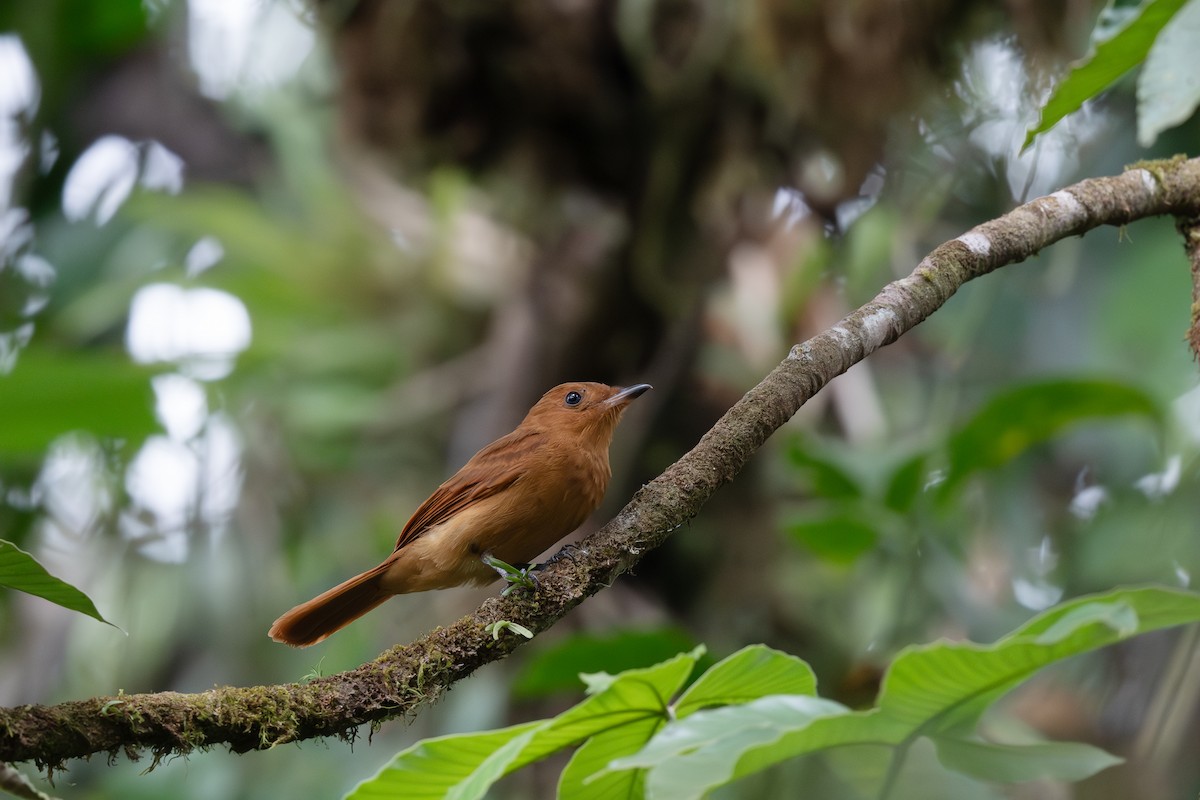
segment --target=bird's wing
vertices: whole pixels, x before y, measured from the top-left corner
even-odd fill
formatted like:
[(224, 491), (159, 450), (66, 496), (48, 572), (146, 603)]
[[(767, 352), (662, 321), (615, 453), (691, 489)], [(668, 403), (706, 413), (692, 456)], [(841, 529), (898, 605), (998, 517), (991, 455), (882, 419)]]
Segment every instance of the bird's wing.
[(459, 471), (435, 490), (413, 514), (399, 535), (395, 547), (397, 551), (409, 544), (433, 527), (449, 519), (461, 510), (479, 501), (497, 494), (512, 485), (527, 472), (528, 455), (540, 446), (542, 435), (538, 432), (518, 429), (492, 443), (475, 454)]

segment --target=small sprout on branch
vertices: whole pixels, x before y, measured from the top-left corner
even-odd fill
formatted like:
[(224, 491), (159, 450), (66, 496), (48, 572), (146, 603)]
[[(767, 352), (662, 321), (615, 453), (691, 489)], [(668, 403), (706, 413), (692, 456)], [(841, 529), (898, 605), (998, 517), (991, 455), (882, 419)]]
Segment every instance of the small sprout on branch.
[(485, 554), (482, 558), (483, 562), (497, 572), (508, 584), (500, 594), (505, 597), (516, 588), (536, 589), (538, 584), (537, 577), (533, 574), (534, 564), (519, 568), (509, 564), (489, 554)]
[(116, 706), (123, 705), (126, 701), (123, 699), (114, 699), (105, 703), (101, 708), (99, 712), (100, 716), (107, 716), (111, 714)]
[(301, 683), (307, 683), (323, 676), (322, 666), (324, 658), (322, 657), (301, 679)]
[(498, 620), (486, 626), (485, 631), (491, 633), (494, 640), (499, 640), (501, 631), (508, 630), (529, 639), (533, 638), (533, 633), (527, 628), (517, 623), (507, 620)]

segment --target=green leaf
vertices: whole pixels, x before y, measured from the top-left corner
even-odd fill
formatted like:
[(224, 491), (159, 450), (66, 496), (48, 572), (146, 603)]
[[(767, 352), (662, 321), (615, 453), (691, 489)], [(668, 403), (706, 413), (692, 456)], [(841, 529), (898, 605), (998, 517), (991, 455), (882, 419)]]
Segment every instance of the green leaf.
[(442, 800), (451, 796), (461, 799), (482, 797), (491, 783), (503, 775), (507, 767), (545, 721), (536, 721), (494, 731), (438, 737), (419, 742), (400, 753), (374, 776), (361, 783), (346, 796), (346, 800), (371, 800), (387, 798), (404, 798), (408, 800)]
[(887, 508), (902, 513), (909, 512), (925, 485), (927, 468), (926, 461), (927, 456), (921, 453), (905, 461), (895, 469), (888, 482), (884, 497), (884, 503)]
[[(623, 630), (604, 635), (575, 634), (548, 648), (544, 648), (528, 659), (513, 683), (512, 691), (515, 696), (524, 698), (539, 697), (558, 692), (579, 690), (579, 673), (597, 670), (614, 674), (624, 670), (648, 666), (669, 659), (680, 652), (694, 648), (697, 643), (689, 634), (673, 626), (643, 630)], [(704, 667), (706, 659), (710, 665), (712, 660), (706, 655), (699, 663)]]
[(595, 673), (581, 673), (578, 677), (585, 685), (585, 690), (586, 694), (591, 695), (598, 694), (608, 690), (616, 681), (619, 676), (603, 672)]
[[(482, 797), (497, 779), (523, 766), (594, 737), (601, 742), (584, 755), (569, 777), (573, 785), (583, 783), (582, 769), (593, 772), (593, 759), (629, 753), (639, 749), (667, 718), (668, 701), (681, 688), (704, 651), (701, 646), (655, 666), (627, 671), (617, 675), (592, 675), (595, 693), (579, 704), (552, 719), (528, 723), (494, 731), (446, 736), (423, 741), (401, 752), (373, 778), (361, 784), (347, 796), (347, 800), (367, 800), (371, 798), (449, 798), (469, 800)], [(606, 781), (605, 786), (631, 785), (641, 779), (624, 776)]]
[(1195, 47), (1200, 38), (1200, 0), (1189, 0), (1163, 28), (1151, 47), (1137, 85), (1138, 113), (1138, 143), (1148, 148), (1162, 131), (1186, 121), (1200, 104), (1200, 48)]
[[(601, 775), (623, 769), (649, 769), (646, 797), (656, 800), (698, 797), (735, 777), (742, 755), (773, 743), (786, 731), (797, 732), (824, 718), (836, 718), (850, 712), (847, 708), (836, 702), (806, 695), (774, 695), (760, 698), (745, 704), (701, 711), (664, 728), (639, 753), (613, 761)], [(836, 744), (836, 740), (828, 740), (827, 744)]]
[(740, 704), (769, 695), (816, 695), (816, 677), (810, 666), (795, 656), (759, 644), (746, 647), (724, 659), (708, 670), (687, 689), (675, 704), (675, 717), (681, 719), (704, 707)]
[(574, 800), (611, 800), (615, 798), (642, 798), (646, 772), (642, 770), (627, 770), (596, 775), (611, 761), (639, 751), (667, 721), (665, 717), (648, 717), (643, 719), (608, 730), (591, 737), (579, 748), (568, 763), (560, 777), (557, 796)]
[(102, 617), (89, 597), (77, 588), (53, 576), (30, 554), (21, 550), (11, 542), (0, 540), (0, 586), (22, 591), (42, 598), (66, 608), (86, 615), (106, 624), (112, 624)]
[[(615, 676), (605, 676), (605, 688), (554, 718), (534, 739), (522, 754), (514, 768), (540, 759), (565, 747), (575, 745), (594, 735), (628, 725), (639, 725), (646, 720), (666, 720), (670, 701), (688, 679), (697, 660), (704, 651), (701, 646), (691, 651), (649, 668), (630, 670)], [(597, 676), (592, 676), (591, 687), (598, 687)]]
[(1092, 54), (1076, 63), (1069, 74), (1057, 87), (1043, 108), (1039, 123), (1028, 131), (1023, 147), (1027, 149), (1038, 134), (1048, 130), (1064, 117), (1082, 107), (1083, 103), (1109, 88), (1122, 76), (1145, 59), (1159, 33), (1183, 6), (1186, 0), (1150, 0), (1136, 17), (1110, 39), (1096, 44)]
[(1106, 625), (1122, 637), (1130, 636), (1137, 630), (1138, 620), (1137, 614), (1129, 605), (1122, 603), (1106, 603), (1101, 602), (1081, 604), (1065, 614), (1037, 636), (1036, 641), (1040, 644), (1054, 644), (1072, 634), (1083, 625), (1097, 623)]
[(860, 800), (969, 800), (1011, 800), (1013, 793), (1005, 793), (994, 784), (982, 782), (949, 769), (938, 760), (935, 745), (929, 739), (918, 739), (903, 750), (901, 763), (897, 764), (897, 749), (882, 745), (855, 745), (839, 747), (822, 752), (821, 766), (834, 774), (845, 789), (838, 797), (851, 797)]
[(1130, 415), (1141, 416), (1155, 423), (1161, 421), (1161, 411), (1152, 398), (1132, 386), (1100, 380), (1054, 380), (1023, 386), (996, 396), (948, 441), (949, 465), (945, 481), (938, 488), (940, 498), (946, 500), (963, 480), (974, 472), (1003, 465), (1035, 444), (1049, 439), (1068, 426), (1085, 420)]
[(698, 797), (718, 786), (796, 756), (843, 745), (908, 745), (925, 736), (950, 738), (973, 726), (989, 704), (1044, 666), (1141, 633), (1200, 620), (1200, 594), (1146, 587), (1075, 599), (1043, 613), (990, 646), (966, 642), (943, 642), (907, 648), (895, 659), (885, 675), (877, 707), (863, 712), (812, 704), (819, 699), (792, 696), (766, 698), (741, 706), (699, 711), (662, 729), (641, 752), (610, 765), (610, 769), (648, 769), (648, 796), (656, 798)]
[(823, 560), (844, 564), (852, 563), (875, 547), (878, 537), (875, 527), (851, 511), (839, 510), (825, 515), (789, 521), (784, 528), (798, 542)]
[[(512, 770), (511, 766), (517, 757), (542, 727), (537, 725), (513, 738), (488, 755), (467, 778), (450, 789), (444, 796), (445, 800), (475, 800), (484, 797), (493, 784), (499, 779)], [(407, 786), (397, 797), (408, 798), (412, 796)]]
[(159, 430), (154, 414), (154, 399), (150, 379), (155, 371), (132, 363), (127, 356), (114, 352), (60, 353), (32, 346), (22, 352), (12, 373), (0, 377), (0, 419), (6, 421), (0, 427), (0, 453), (26, 456), (39, 454), (60, 435), (82, 429), (98, 437), (110, 437), (138, 441)]
[(1046, 665), (1145, 632), (1200, 619), (1200, 595), (1164, 588), (1118, 590), (1107, 594), (1077, 598), (1044, 612), (993, 644), (983, 645), (970, 642), (944, 642), (908, 647), (899, 654), (884, 676), (878, 706), (887, 716), (910, 727), (913, 732), (940, 733), (955, 731), (974, 723), (989, 704)]
[(1122, 763), (1122, 759), (1090, 745), (1080, 743), (1058, 742), (1012, 745), (936, 736), (931, 738), (936, 745), (938, 758), (945, 767), (982, 780), (1011, 783), (1043, 779), (1074, 781), (1085, 779), (1111, 766)]
[(819, 456), (809, 448), (803, 440), (796, 440), (788, 449), (788, 457), (792, 464), (808, 476), (812, 494), (822, 497), (837, 499), (851, 499), (862, 496), (862, 490), (857, 480), (847, 471), (833, 461)]

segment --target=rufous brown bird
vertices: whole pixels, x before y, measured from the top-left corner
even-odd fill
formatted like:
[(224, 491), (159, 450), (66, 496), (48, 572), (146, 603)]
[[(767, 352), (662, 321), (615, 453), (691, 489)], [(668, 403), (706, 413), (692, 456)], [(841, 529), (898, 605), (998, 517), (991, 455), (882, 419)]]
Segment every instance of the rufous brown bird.
[(545, 393), (514, 431), (481, 449), (453, 476), (443, 483), (414, 513), (399, 535), (393, 553), (378, 565), (279, 616), (268, 632), (271, 639), (298, 647), (314, 645), (395, 595), (467, 584), (484, 585), (505, 572), (493, 559), (513, 564), (526, 563), (583, 523), (598, 506), (610, 480), (609, 447), (615, 428), (627, 405), (652, 387), (643, 383), (623, 389), (598, 383), (583, 382), (562, 384)]

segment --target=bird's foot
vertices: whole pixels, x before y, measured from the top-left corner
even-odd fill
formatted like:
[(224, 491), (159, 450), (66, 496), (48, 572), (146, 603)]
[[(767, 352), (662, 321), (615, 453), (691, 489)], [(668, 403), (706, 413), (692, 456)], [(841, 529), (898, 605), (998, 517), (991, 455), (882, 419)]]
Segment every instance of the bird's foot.
[(577, 555), (587, 555), (587, 550), (574, 543), (566, 543), (563, 547), (547, 560), (535, 566), (539, 570), (545, 567), (556, 563), (561, 560), (565, 559), (574, 562)]
[(497, 572), (507, 585), (500, 594), (506, 596), (515, 589), (522, 588), (533, 590), (538, 587), (538, 580), (533, 571), (536, 566), (528, 564), (521, 566), (511, 565), (489, 554), (485, 554), (480, 558), (485, 564)]

